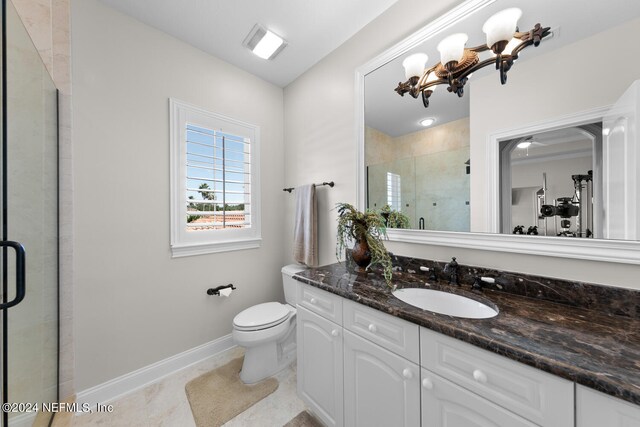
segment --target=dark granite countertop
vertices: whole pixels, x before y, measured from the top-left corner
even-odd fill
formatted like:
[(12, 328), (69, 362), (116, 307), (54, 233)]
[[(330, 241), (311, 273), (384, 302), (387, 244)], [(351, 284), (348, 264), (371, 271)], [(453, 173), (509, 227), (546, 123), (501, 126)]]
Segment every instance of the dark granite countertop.
[(425, 287), (444, 290), (480, 300), (487, 299), (499, 307), (499, 313), (495, 318), (481, 320), (458, 318), (426, 311), (407, 304), (395, 298), (378, 273), (348, 271), (346, 264), (333, 264), (328, 266), (306, 270), (294, 276), (297, 280), (357, 302), (512, 359), (630, 402), (640, 405), (640, 320), (518, 295), (487, 289), (479, 293), (471, 292), (468, 284), (460, 287), (439, 282), (428, 283), (424, 274), (417, 273), (395, 272), (393, 282), (398, 288)]

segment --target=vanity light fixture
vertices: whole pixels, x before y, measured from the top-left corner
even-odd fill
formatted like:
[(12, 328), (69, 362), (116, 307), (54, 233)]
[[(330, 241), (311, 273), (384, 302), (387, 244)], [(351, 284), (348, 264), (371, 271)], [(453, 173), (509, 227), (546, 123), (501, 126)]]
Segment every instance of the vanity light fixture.
[[(464, 93), (464, 87), (472, 73), (487, 66), (495, 64), (496, 70), (499, 70), (501, 83), (505, 84), (507, 80), (507, 73), (522, 50), (531, 45), (537, 47), (543, 39), (551, 34), (550, 27), (543, 27), (538, 23), (529, 32), (518, 32), (517, 23), (522, 14), (521, 10), (517, 8), (509, 8), (496, 13), (487, 20), (482, 28), (487, 40), (486, 44), (470, 48), (465, 47), (468, 37), (465, 33), (459, 33), (448, 36), (439, 43), (437, 47), (441, 57), (441, 61), (435, 65), (427, 68), (428, 55), (421, 53), (411, 55), (403, 61), (407, 82), (400, 82), (395, 90), (401, 96), (408, 92), (415, 99), (421, 94), (424, 107), (429, 107), (429, 98), (437, 86), (443, 84), (448, 85), (447, 90), (462, 97)], [(489, 56), (481, 61), (479, 53), (489, 52)]]
[(435, 118), (431, 117), (429, 118), (427, 118), (420, 121), (420, 125), (424, 127), (428, 127), (434, 124), (436, 120)]
[(275, 58), (284, 48), (287, 44), (285, 40), (271, 31), (262, 27), (256, 23), (250, 32), (243, 42), (243, 45), (249, 49), (260, 58), (270, 60)]

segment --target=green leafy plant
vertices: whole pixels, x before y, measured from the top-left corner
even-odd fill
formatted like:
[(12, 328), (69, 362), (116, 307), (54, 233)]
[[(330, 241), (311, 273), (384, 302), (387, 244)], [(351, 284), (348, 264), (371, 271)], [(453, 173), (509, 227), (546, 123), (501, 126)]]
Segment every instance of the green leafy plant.
[(406, 229), (410, 228), (410, 221), (408, 216), (397, 210), (393, 210), (387, 203), (381, 210), (381, 216), (386, 219), (386, 228), (393, 228)]
[(197, 220), (201, 218), (201, 215), (187, 215), (187, 223), (190, 223)]
[(336, 255), (338, 260), (349, 242), (353, 241), (366, 241), (371, 255), (371, 262), (366, 268), (368, 269), (376, 265), (382, 267), (384, 277), (388, 285), (390, 285), (392, 274), (392, 265), (390, 256), (385, 247), (382, 240), (386, 237), (386, 229), (384, 220), (379, 213), (372, 211), (361, 212), (355, 209), (351, 204), (345, 203), (338, 203), (336, 207), (338, 211), (337, 243), (336, 250)]

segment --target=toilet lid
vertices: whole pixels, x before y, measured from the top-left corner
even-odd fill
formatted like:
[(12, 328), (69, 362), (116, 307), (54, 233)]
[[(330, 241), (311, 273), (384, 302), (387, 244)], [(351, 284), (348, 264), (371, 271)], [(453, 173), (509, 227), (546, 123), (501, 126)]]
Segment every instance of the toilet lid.
[(278, 302), (270, 302), (260, 304), (247, 308), (234, 317), (233, 323), (236, 329), (247, 330), (251, 330), (262, 329), (279, 324), (283, 321), (290, 315), (290, 311), (287, 306)]

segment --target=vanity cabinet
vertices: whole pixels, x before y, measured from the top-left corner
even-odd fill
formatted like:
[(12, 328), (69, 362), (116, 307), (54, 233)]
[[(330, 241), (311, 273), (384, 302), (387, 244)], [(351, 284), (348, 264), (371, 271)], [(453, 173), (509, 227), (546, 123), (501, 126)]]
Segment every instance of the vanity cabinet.
[[(425, 328), (420, 328), (421, 365), (428, 370), (482, 397), (482, 401), (486, 402), (488, 411), (494, 406), (489, 403), (498, 405), (538, 425), (548, 427), (574, 427), (574, 386), (572, 382), (517, 362)], [(460, 404), (466, 404), (465, 400), (459, 399)]]
[(345, 425), (356, 427), (387, 426), (410, 427), (420, 426), (420, 371), (419, 366), (345, 329), (344, 336), (344, 375)]
[(604, 426), (621, 427), (640, 427), (640, 406), (629, 403), (585, 387), (578, 384), (576, 388), (576, 407), (577, 427), (600, 427)]
[(355, 302), (305, 284), (298, 286), (297, 307), (298, 394), (311, 410), (328, 426), (519, 427), (602, 427), (607, 426), (640, 427), (640, 407), (575, 384), (567, 380)]
[(337, 427), (343, 425), (343, 331), (342, 327), (310, 311), (298, 304), (297, 311), (297, 381), (298, 393), (302, 399), (308, 406), (323, 422), (326, 426)]
[(422, 415), (422, 427), (533, 427), (537, 425), (493, 403), (425, 369), (422, 369), (421, 381), (422, 389), (421, 397)]

